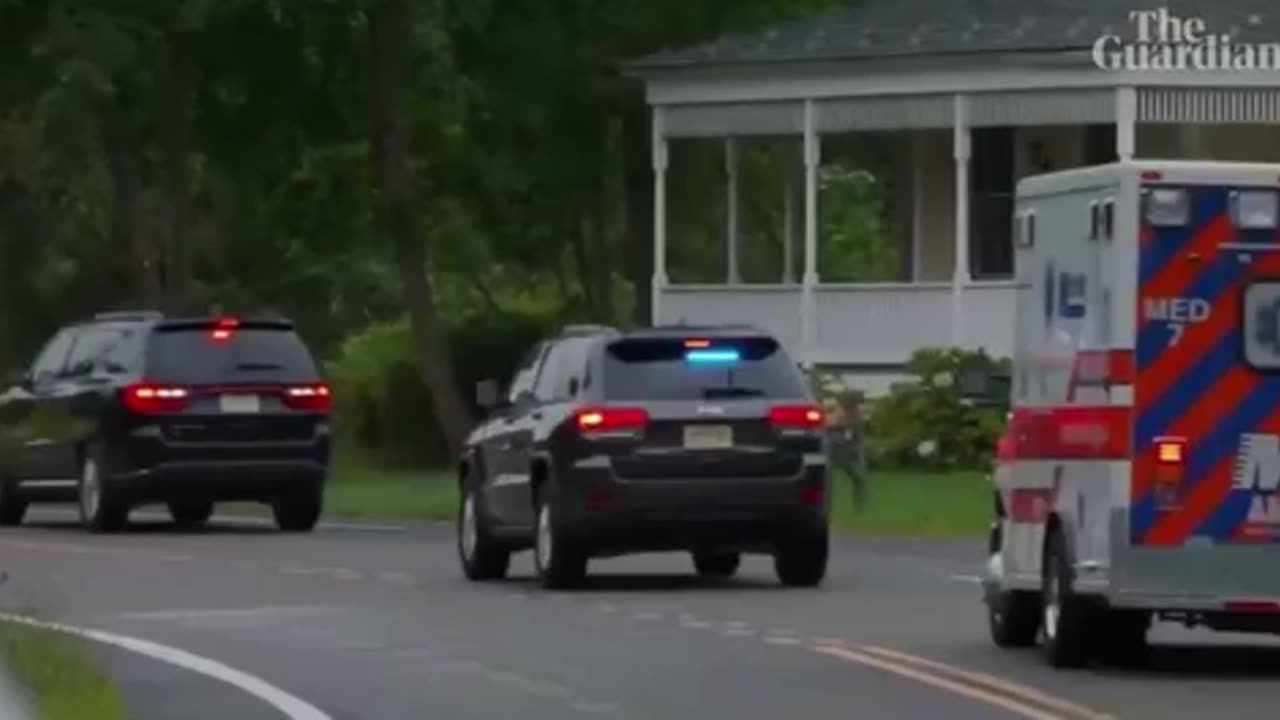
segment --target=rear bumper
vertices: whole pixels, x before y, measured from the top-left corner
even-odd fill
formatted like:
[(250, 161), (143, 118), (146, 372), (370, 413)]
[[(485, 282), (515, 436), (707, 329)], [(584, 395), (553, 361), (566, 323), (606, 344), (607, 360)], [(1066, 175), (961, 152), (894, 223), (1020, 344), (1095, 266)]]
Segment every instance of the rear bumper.
[(604, 462), (590, 460), (557, 475), (562, 491), (560, 512), (570, 531), (586, 540), (598, 551), (662, 551), (704, 546), (727, 546), (743, 549), (767, 549), (778, 540), (826, 532), (829, 514), (829, 488), (825, 463), (806, 464), (795, 476), (787, 478), (684, 478), (629, 480), (617, 478)]
[(112, 488), (136, 502), (161, 501), (177, 497), (206, 499), (216, 501), (267, 500), (324, 482), (327, 474), (329, 446), (327, 437), (319, 437), (313, 442), (191, 444), (173, 444), (154, 438), (133, 438), (117, 447), (113, 454), (109, 481)]

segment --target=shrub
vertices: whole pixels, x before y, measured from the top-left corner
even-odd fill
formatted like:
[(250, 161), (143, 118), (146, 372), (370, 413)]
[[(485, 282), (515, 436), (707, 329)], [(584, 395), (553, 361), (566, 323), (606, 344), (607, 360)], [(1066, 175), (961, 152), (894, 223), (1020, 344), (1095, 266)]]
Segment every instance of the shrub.
[(973, 407), (961, 398), (956, 382), (964, 370), (979, 368), (989, 372), (998, 368), (1007, 368), (1007, 361), (994, 359), (984, 353), (955, 348), (929, 348), (915, 352), (906, 368), (913, 379), (896, 387), (886, 396), (873, 402), (869, 418), (868, 437), (871, 461), (876, 466), (927, 469), (977, 469), (985, 467), (990, 462), (996, 440), (1003, 427), (1004, 413), (1002, 409)]
[[(403, 317), (394, 321), (375, 324), (347, 338), (326, 368), (334, 390), (335, 429), (339, 446), (371, 453), (376, 461), (387, 464), (442, 465), (452, 459), (435, 421), (430, 397), (420, 372), (412, 334), (407, 318)], [(532, 316), (505, 315), (463, 318), (448, 328), (457, 383), (466, 401), (474, 401), (473, 389), (477, 381), (490, 377), (505, 380), (527, 348), (544, 333), (545, 320)]]

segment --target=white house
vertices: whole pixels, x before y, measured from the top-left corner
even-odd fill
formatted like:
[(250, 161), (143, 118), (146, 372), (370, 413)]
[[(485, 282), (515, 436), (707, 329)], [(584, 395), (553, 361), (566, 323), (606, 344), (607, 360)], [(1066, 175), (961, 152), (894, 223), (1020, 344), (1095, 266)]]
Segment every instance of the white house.
[[(919, 347), (952, 344), (1009, 353), (1016, 277), (1011, 248), (1011, 196), (1018, 178), (1048, 167), (1059, 169), (1134, 157), (1280, 161), (1280, 44), (1280, 8), (1271, 0), (1185, 0), (1164, 15), (1132, 15), (1160, 5), (1130, 6), (1122, 0), (1041, 0), (1037, 2), (974, 0), (863, 0), (852, 9), (783, 25), (758, 34), (726, 37), (692, 48), (664, 52), (633, 62), (628, 71), (643, 78), (653, 115), (654, 241), (653, 308), (657, 322), (751, 322), (773, 331), (807, 364), (843, 367), (874, 392)], [(804, 202), (796, 203), (804, 261), (798, 278), (783, 268), (773, 284), (736, 282), (737, 217), (727, 219), (725, 282), (684, 286), (670, 282), (667, 267), (668, 232), (666, 178), (672, 139), (725, 138), (729, 198), (735, 197), (734, 137), (795, 137)], [(824, 134), (887, 130), (910, 135), (912, 182), (896, 184), (908, 194), (910, 269), (901, 283), (824, 284), (819, 262), (818, 181)]]

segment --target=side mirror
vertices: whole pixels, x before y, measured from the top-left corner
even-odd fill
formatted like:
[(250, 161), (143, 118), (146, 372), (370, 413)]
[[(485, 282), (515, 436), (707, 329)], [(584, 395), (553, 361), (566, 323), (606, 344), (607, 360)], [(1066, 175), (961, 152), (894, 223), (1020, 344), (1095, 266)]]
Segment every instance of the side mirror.
[(490, 379), (480, 380), (476, 385), (476, 401), (478, 406), (483, 409), (488, 410), (495, 408), (500, 405), (500, 393), (499, 386), (496, 380)]

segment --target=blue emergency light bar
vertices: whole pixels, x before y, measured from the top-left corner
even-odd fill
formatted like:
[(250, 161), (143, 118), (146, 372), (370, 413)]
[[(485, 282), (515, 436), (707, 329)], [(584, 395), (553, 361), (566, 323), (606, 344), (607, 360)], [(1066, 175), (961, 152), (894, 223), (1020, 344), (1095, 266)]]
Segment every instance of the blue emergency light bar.
[(735, 349), (697, 349), (687, 351), (685, 354), (686, 361), (692, 364), (718, 364), (735, 363), (741, 361), (741, 354)]

